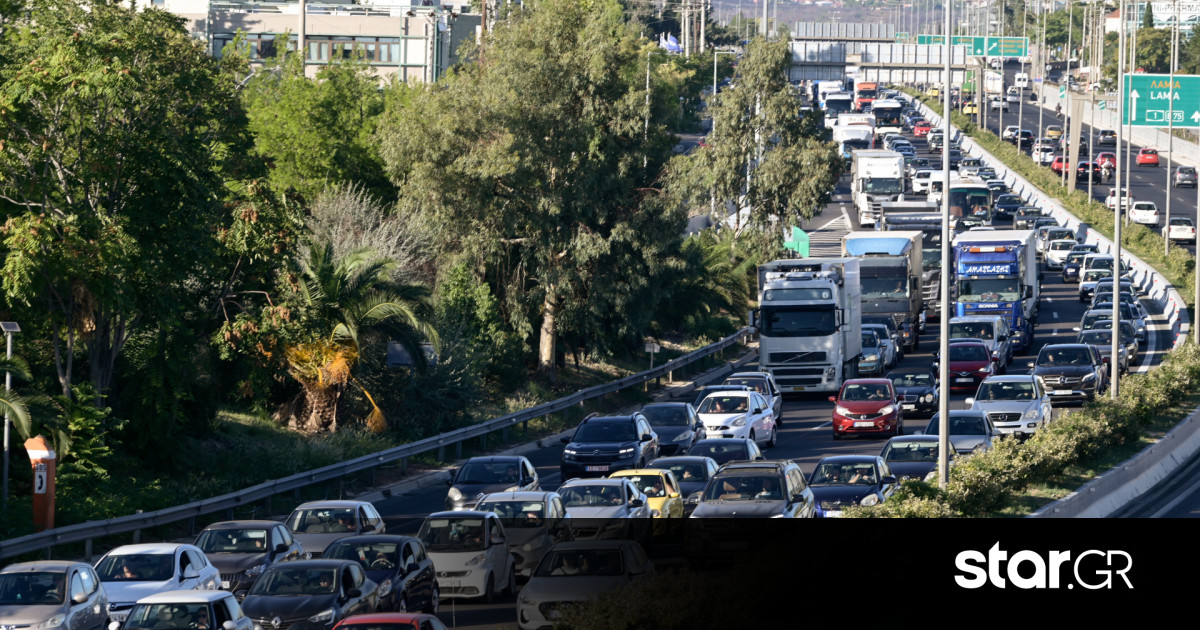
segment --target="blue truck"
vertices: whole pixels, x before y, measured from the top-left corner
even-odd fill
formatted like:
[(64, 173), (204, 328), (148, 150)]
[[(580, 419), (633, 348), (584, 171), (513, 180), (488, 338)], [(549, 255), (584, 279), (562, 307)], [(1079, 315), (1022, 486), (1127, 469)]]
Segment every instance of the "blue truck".
[(1034, 230), (1007, 230), (1003, 231), (968, 231), (960, 234), (953, 240), (954, 276), (953, 290), (955, 301), (954, 316), (1001, 315), (1006, 318), (1013, 333), (1012, 346), (1022, 351), (1027, 350), (1033, 341), (1037, 317), (1039, 290), (1039, 273)]

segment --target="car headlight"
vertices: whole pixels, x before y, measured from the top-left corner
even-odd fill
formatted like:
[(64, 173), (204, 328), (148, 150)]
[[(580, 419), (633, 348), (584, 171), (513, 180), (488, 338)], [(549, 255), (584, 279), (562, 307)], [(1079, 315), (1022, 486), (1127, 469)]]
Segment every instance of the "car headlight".
[(486, 553), (480, 553), (474, 557), (465, 564), (468, 566), (476, 566), (485, 561), (486, 557)]
[(564, 459), (569, 460), (574, 460), (577, 453), (577, 451), (569, 448), (565, 448), (563, 452), (564, 455)]
[(62, 626), (65, 621), (66, 613), (61, 613), (55, 615), (48, 619), (34, 626), (35, 630), (50, 630)]
[(838, 405), (835, 409), (835, 413), (842, 415), (848, 415), (851, 413), (849, 409)]
[(379, 596), (383, 597), (387, 596), (390, 592), (392, 588), (392, 580), (389, 578), (383, 581), (380, 585), (379, 590)]
[(519, 597), (520, 603), (526, 605), (531, 605), (532, 602), (527, 593), (528, 592), (522, 591)]
[(991, 366), (986, 366), (978, 369), (978, 373), (983, 374), (989, 374), (991, 371)]
[(676, 436), (670, 441), (677, 442), (686, 440), (692, 436), (693, 432), (690, 430), (682, 432)]
[(880, 410), (879, 414), (884, 415), (893, 413), (897, 408), (893, 405), (888, 405)]
[(452, 486), (448, 492), (448, 499), (453, 502), (460, 502), (463, 500), (463, 496), (459, 489)]
[(250, 568), (246, 570), (245, 575), (250, 578), (254, 578), (262, 574), (266, 567), (266, 563), (261, 563)]
[(874, 494), (870, 494), (863, 498), (860, 504), (861, 506), (868, 507), (874, 506), (878, 504), (879, 500), (878, 496)]
[(333, 620), (334, 616), (334, 609), (328, 609), (308, 618), (308, 621), (315, 623), (327, 623)]
[(926, 395), (923, 398), (924, 402), (928, 403), (933, 402), (935, 396), (931, 393)]
[(735, 427), (740, 427), (745, 426), (745, 416), (738, 416), (732, 420), (730, 426)]
[(878, 361), (879, 357), (878, 353), (865, 354), (863, 361), (868, 362), (873, 362)]
[(636, 448), (630, 447), (626, 447), (619, 450), (619, 458), (627, 458), (632, 456)]
[(1084, 376), (1083, 376), (1082, 380), (1085, 381), (1093, 380), (1097, 377), (1095, 373), (1090, 373)]
[(1040, 414), (1040, 409), (1031, 409), (1025, 412), (1025, 419), (1032, 419), (1037, 418)]

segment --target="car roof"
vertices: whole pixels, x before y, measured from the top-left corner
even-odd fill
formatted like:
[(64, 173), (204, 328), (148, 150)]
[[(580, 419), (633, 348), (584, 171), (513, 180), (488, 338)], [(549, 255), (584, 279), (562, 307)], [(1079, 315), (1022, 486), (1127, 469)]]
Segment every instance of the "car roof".
[(889, 444), (903, 442), (931, 442), (935, 443), (939, 441), (940, 437), (936, 435), (903, 435), (893, 437), (886, 443)]
[(488, 500), (512, 500), (521, 501), (538, 500), (558, 493), (551, 491), (511, 491), (509, 492), (496, 492), (487, 494), (478, 501), (481, 503)]
[(494, 515), (496, 513), (476, 510), (459, 510), (457, 511), (442, 511), (429, 514), (425, 519), (440, 518), (460, 518), (464, 517), (475, 518), (484, 518), (490, 515)]
[(408, 623), (421, 621), (436, 617), (437, 616), (425, 613), (381, 613), (368, 613), (347, 617), (338, 622), (338, 625), (343, 627), (347, 625), (366, 624)]
[(610, 473), (609, 479), (631, 476), (645, 476), (670, 474), (670, 471), (662, 468), (647, 467), (641, 468), (627, 469)]
[(150, 595), (137, 600), (137, 604), (198, 604), (215, 602), (232, 596), (231, 591), (215, 590), (173, 590)]
[(471, 462), (489, 462), (503, 463), (518, 462), (526, 458), (522, 456), (511, 456), (493, 455), (491, 456), (483, 456), (473, 457), (466, 461)]
[(291, 569), (309, 570), (310, 569), (330, 569), (352, 564), (359, 564), (354, 560), (350, 560), (321, 558), (315, 559), (293, 560), (268, 566), (267, 571), (280, 567)]
[(837, 464), (860, 463), (874, 463), (879, 459), (877, 455), (841, 455), (837, 456), (829, 456), (821, 459), (817, 465), (824, 463)]
[(891, 380), (884, 378), (862, 378), (858, 379), (847, 379), (844, 383), (844, 385), (853, 384), (891, 384)]
[(701, 444), (726, 444), (735, 442), (744, 445), (750, 441), (749, 438), (706, 438), (696, 442), (693, 446)]
[(991, 376), (985, 379), (985, 382), (1029, 382), (1035, 379), (1035, 376), (1027, 374), (1014, 375), (1013, 373), (1008, 375), (1003, 375)]
[(142, 543), (138, 544), (123, 545), (110, 551), (105, 555), (158, 554), (173, 554), (178, 548), (186, 546), (191, 548), (191, 544), (177, 543)]
[(359, 535), (341, 538), (330, 543), (330, 546), (346, 543), (356, 543), (405, 542), (413, 540), (420, 540), (415, 537), (396, 534), (372, 534), (368, 535)]
[(318, 500), (304, 503), (297, 507), (296, 510), (305, 509), (328, 508), (350, 508), (370, 504), (368, 501), (348, 500)]
[(225, 521), (209, 524), (204, 531), (213, 530), (236, 529), (261, 528), (269, 528), (276, 525), (283, 525), (279, 522), (270, 520), (235, 520), (231, 521)]
[(760, 377), (767, 378), (771, 377), (771, 374), (767, 372), (748, 371), (746, 372), (738, 372), (730, 375), (725, 378), (728, 379), (733, 378), (748, 377)]
[(560, 489), (568, 486), (585, 485), (618, 486), (623, 486), (626, 482), (619, 478), (613, 478), (573, 478), (564, 482), (560, 485)]
[(40, 560), (13, 564), (0, 569), (0, 573), (37, 572), (60, 572), (65, 571), (72, 566), (79, 565), (92, 566), (83, 562), (70, 561), (64, 560)]
[(650, 462), (650, 464), (659, 463), (665, 465), (677, 462), (682, 463), (704, 463), (709, 460), (711, 460), (716, 463), (712, 458), (706, 456), (690, 455), (680, 455), (676, 456), (669, 456), (656, 458)]

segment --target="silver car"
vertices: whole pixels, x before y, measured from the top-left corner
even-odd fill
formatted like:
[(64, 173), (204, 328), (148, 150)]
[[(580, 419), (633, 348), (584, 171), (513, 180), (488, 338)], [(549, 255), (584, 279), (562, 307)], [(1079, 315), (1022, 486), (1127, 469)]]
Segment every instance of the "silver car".
[[(962, 454), (968, 454), (978, 451), (991, 449), (993, 436), (997, 434), (996, 430), (984, 412), (976, 410), (950, 410), (949, 415), (949, 440), (955, 452)], [(923, 432), (918, 430), (917, 434), (932, 435), (936, 436), (940, 434), (941, 414), (935, 414)]]
[(386, 527), (382, 518), (371, 502), (350, 500), (328, 500), (311, 502), (300, 505), (289, 516), (286, 523), (293, 536), (306, 550), (305, 556), (309, 558), (319, 558), (325, 549), (333, 542), (338, 539), (359, 534), (365, 535), (386, 533)]
[(6, 628), (70, 630), (104, 630), (108, 619), (107, 594), (93, 568), (86, 563), (66, 561), (36, 561), (9, 565), (0, 572), (0, 622)]
[(982, 411), (993, 424), (999, 433), (1030, 435), (1050, 421), (1052, 417), (1050, 397), (1038, 377), (1030, 375), (989, 376), (980, 386), (975, 397), (966, 399), (966, 403), (974, 410)]

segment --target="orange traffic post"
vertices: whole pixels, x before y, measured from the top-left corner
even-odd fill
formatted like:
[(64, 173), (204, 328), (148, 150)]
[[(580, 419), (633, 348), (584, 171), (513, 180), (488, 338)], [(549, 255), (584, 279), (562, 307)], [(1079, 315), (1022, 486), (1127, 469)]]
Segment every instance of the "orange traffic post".
[(39, 531), (54, 528), (56, 460), (56, 453), (46, 439), (39, 435), (24, 442), (24, 446), (31, 461), (34, 477), (32, 506), (33, 510), (33, 520)]

